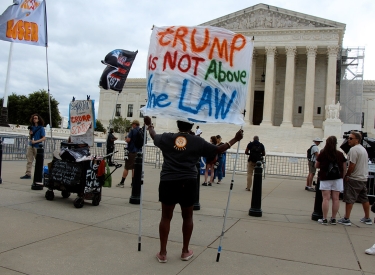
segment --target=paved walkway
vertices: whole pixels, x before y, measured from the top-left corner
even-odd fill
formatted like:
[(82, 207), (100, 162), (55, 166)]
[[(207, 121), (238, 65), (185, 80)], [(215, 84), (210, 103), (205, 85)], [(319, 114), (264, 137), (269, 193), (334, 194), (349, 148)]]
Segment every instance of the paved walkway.
[[(223, 239), (220, 262), (216, 262), (217, 249), (223, 224), (223, 217), (228, 198), (231, 173), (227, 173), (222, 184), (211, 187), (201, 187), (200, 199), (201, 210), (194, 212), (194, 230), (191, 242), (195, 255), (190, 261), (184, 262), (179, 259), (182, 247), (181, 218), (178, 206), (171, 227), (168, 246), (168, 264), (157, 263), (155, 255), (159, 248), (158, 227), (161, 212), (157, 194), (160, 170), (150, 166), (145, 166), (145, 176), (142, 227), (142, 251), (138, 253), (139, 206), (128, 203), (131, 192), (129, 179), (125, 182), (126, 188), (107, 188), (103, 190), (103, 199), (99, 206), (92, 206), (88, 200), (80, 210), (73, 207), (74, 194), (65, 200), (55, 190), (55, 200), (47, 201), (44, 197), (45, 191), (31, 191), (31, 180), (21, 180), (25, 167), (25, 161), (3, 161), (2, 166), (2, 183), (0, 187), (0, 274), (65, 274), (179, 274), (183, 275), (202, 274), (375, 274), (375, 256), (365, 255), (364, 250), (375, 243), (375, 225), (365, 225), (358, 221), (364, 216), (360, 203), (354, 206), (351, 218), (352, 226), (323, 226), (311, 220), (315, 193), (304, 190), (304, 180), (294, 180), (282, 178), (266, 178), (263, 182), (262, 217), (257, 218), (248, 216), (251, 200), (251, 192), (245, 191), (246, 179), (244, 174), (235, 176), (226, 226), (227, 230)], [(113, 186), (120, 180), (122, 171), (122, 167), (113, 174)], [(344, 205), (341, 201), (339, 215), (343, 215)]]

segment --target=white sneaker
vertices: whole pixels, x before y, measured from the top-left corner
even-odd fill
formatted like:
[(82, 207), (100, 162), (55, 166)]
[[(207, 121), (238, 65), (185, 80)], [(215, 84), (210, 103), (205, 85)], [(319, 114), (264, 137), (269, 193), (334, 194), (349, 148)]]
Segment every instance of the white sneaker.
[(368, 249), (365, 250), (365, 253), (371, 255), (375, 255), (375, 243), (373, 246)]

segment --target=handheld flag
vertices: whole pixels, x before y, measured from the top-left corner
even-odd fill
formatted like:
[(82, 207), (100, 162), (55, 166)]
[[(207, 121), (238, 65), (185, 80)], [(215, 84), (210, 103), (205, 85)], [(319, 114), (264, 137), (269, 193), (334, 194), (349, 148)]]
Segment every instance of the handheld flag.
[(253, 43), (251, 39), (241, 34), (235, 33), (225, 29), (208, 26), (197, 26), (193, 27), (179, 26), (172, 26), (168, 27), (154, 27), (151, 36), (148, 55), (147, 74), (147, 88), (148, 98), (147, 105), (141, 109), (142, 115), (163, 117), (190, 122), (224, 123), (243, 124), (243, 112), (245, 108), (251, 70)]
[(13, 0), (14, 4), (8, 7), (2, 15), (0, 15), (0, 40), (3, 40), (11, 42), (48, 47), (47, 27), (46, 10), (46, 5), (44, 0)]
[(103, 62), (102, 63), (108, 66), (104, 70), (100, 79), (99, 84), (101, 86), (106, 90), (111, 89), (116, 91), (121, 92), (132, 65), (138, 52), (139, 51), (133, 52), (119, 49), (117, 49), (107, 54)]

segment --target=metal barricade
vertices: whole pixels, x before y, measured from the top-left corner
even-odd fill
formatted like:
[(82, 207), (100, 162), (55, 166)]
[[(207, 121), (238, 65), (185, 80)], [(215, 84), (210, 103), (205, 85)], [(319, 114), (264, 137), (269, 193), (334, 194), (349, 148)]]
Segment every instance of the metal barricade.
[[(294, 157), (274, 155), (267, 155), (265, 158), (267, 164), (265, 171), (266, 175), (288, 176), (297, 177), (306, 177), (308, 173), (308, 168), (307, 159), (304, 157)], [(6, 135), (0, 135), (3, 141), (3, 160), (19, 160), (26, 159), (26, 151), (28, 143), (28, 136)], [(153, 145), (146, 144), (144, 158), (146, 164), (150, 164), (160, 169), (163, 162), (163, 156), (159, 148)], [(45, 154), (45, 159), (52, 158), (54, 150), (60, 150), (61, 142), (66, 141), (66, 139), (56, 138), (46, 138), (48, 139), (44, 142)], [(90, 153), (94, 155), (106, 155), (106, 142), (95, 142), (94, 146), (90, 147)], [(247, 155), (239, 152), (236, 171), (246, 173), (247, 169)], [(233, 171), (236, 156), (236, 152), (226, 152), (226, 171)], [(120, 143), (115, 143), (115, 151), (119, 151), (114, 155), (114, 159), (120, 162), (124, 160), (124, 144)]]

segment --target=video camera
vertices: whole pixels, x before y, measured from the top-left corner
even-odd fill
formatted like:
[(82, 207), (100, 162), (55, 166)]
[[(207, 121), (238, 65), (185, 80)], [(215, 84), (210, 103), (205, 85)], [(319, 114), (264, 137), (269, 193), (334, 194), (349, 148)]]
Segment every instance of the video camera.
[(368, 137), (366, 132), (364, 132), (356, 130), (352, 130), (350, 131), (344, 132), (343, 138), (344, 140), (340, 147), (346, 154), (348, 153), (351, 147), (349, 146), (348, 141), (350, 133), (351, 132), (353, 131), (358, 132), (362, 135), (362, 139), (360, 142), (360, 143), (366, 150), (368, 154), (368, 158), (373, 162), (375, 161), (375, 139), (371, 138)]

